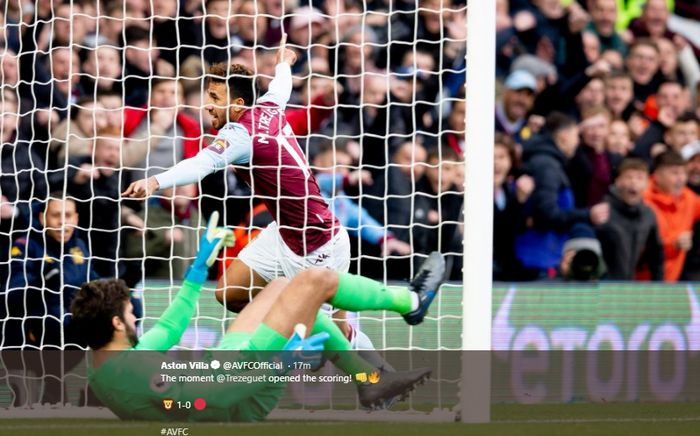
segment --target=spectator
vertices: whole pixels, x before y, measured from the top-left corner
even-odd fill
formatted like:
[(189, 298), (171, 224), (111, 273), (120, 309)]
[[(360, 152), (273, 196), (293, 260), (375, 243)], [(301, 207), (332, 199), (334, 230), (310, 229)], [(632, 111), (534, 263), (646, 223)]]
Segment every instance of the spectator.
[(43, 154), (37, 144), (25, 140), (17, 136), (18, 119), (17, 108), (17, 99), (14, 92), (3, 89), (0, 100), (0, 137), (1, 141), (0, 152), (0, 218), (0, 276), (0, 290), (5, 290), (9, 272), (7, 263), (10, 253), (10, 245), (12, 240), (24, 234), (31, 228), (32, 222), (31, 206), (36, 201), (42, 201), (48, 193), (46, 166), (42, 158)]
[(291, 70), (295, 73), (299, 73), (305, 68), (308, 61), (313, 57), (312, 53), (325, 52), (325, 49), (314, 44), (319, 39), (325, 36), (328, 31), (327, 26), (326, 19), (321, 11), (311, 6), (302, 6), (294, 10), (291, 20), (289, 22), (289, 32), (288, 36), (291, 44), (297, 51), (299, 58)]
[(567, 239), (568, 232), (575, 223), (590, 223), (594, 225), (601, 225), (607, 221), (609, 214), (609, 206), (604, 203), (597, 204), (590, 208), (576, 208), (570, 180), (565, 170), (568, 161), (575, 155), (579, 142), (579, 130), (574, 120), (560, 113), (553, 113), (548, 117), (544, 135), (537, 137), (525, 147), (524, 158), (527, 172), (535, 179), (535, 189), (526, 207), (530, 218), (527, 229), (516, 238), (515, 254), (533, 278), (554, 277), (560, 264), (563, 244)]
[(461, 92), (452, 102), (451, 109), (448, 116), (447, 123), (447, 128), (442, 137), (442, 145), (449, 146), (459, 157), (463, 156), (466, 144), (466, 106), (465, 93)]
[(514, 142), (506, 135), (497, 132), (495, 139), (494, 148), (494, 213), (493, 276), (494, 280), (503, 281), (514, 281), (522, 278), (522, 266), (516, 257), (513, 249), (515, 245), (516, 235), (525, 230), (525, 217), (523, 211), (523, 206), (530, 196), (534, 187), (534, 180), (529, 175), (522, 175), (516, 179), (517, 156)]
[(127, 108), (124, 112), (124, 135), (132, 139), (122, 149), (122, 158), (125, 166), (137, 169), (132, 176), (136, 179), (152, 176), (172, 166), (181, 160), (195, 155), (200, 149), (201, 133), (196, 122), (183, 112), (176, 110), (184, 97), (184, 91), (182, 87), (175, 79), (165, 78), (151, 80), (151, 94), (149, 108)]
[[(67, 193), (76, 198), (80, 227), (87, 230), (88, 248), (94, 257), (93, 268), (100, 277), (123, 277), (126, 273), (123, 262), (119, 262), (122, 246), (119, 235), (121, 227), (143, 229), (143, 223), (132, 208), (120, 204), (120, 194), (130, 181), (128, 175), (119, 168), (120, 152), (122, 138), (117, 128), (106, 128), (97, 132), (97, 138), (87, 155), (71, 159), (67, 175)], [(133, 280), (129, 285), (134, 286)]]
[(400, 88), (408, 94), (401, 95), (396, 86), (392, 86), (392, 91), (401, 101), (413, 103), (402, 111), (404, 115), (404, 123), (410, 131), (424, 132), (433, 131), (433, 121), (430, 114), (439, 103), (435, 102), (439, 89), (439, 73), (436, 67), (436, 63), (431, 52), (419, 49), (406, 53), (402, 62), (397, 70), (398, 74), (391, 79), (392, 85), (409, 85)]
[[(647, 106), (649, 106), (646, 111), (653, 121), (649, 125), (642, 135), (635, 142), (635, 146), (634, 155), (650, 161), (658, 153), (653, 153), (656, 144), (664, 142), (664, 134), (676, 124), (677, 118), (687, 110), (687, 101), (684, 97), (684, 90), (678, 82), (668, 81), (662, 83), (654, 101)], [(658, 109), (654, 109), (654, 104)]]
[(700, 195), (700, 141), (695, 141), (686, 145), (681, 149), (681, 153), (687, 163), (688, 169), (688, 187), (697, 194)]
[(605, 104), (615, 118), (620, 118), (627, 121), (634, 110), (633, 103), (634, 98), (632, 77), (626, 73), (621, 71), (617, 71), (610, 74), (605, 80)]
[(681, 153), (684, 146), (696, 142), (700, 137), (700, 121), (692, 112), (688, 112), (679, 116), (668, 131), (664, 135), (664, 143), (672, 150)]
[(613, 175), (622, 158), (619, 154), (610, 152), (606, 148), (606, 142), (610, 135), (610, 129), (611, 115), (603, 106), (589, 108), (583, 114), (583, 119), (580, 125), (581, 137), (581, 144), (577, 149), (575, 154), (568, 165), (568, 174), (571, 180), (576, 206), (580, 208), (590, 207), (601, 202), (613, 180)]
[[(700, 195), (700, 142), (696, 141), (683, 147), (682, 152), (682, 157), (686, 160), (688, 169), (688, 186), (696, 195)], [(691, 248), (687, 255), (681, 279), (689, 281), (696, 281), (700, 280), (700, 222), (696, 222), (693, 228), (693, 240)]]
[[(31, 346), (42, 348), (49, 346), (60, 347), (64, 344), (77, 343), (77, 336), (68, 328), (70, 324), (70, 304), (76, 292), (83, 283), (98, 278), (90, 266), (90, 254), (77, 229), (78, 217), (75, 201), (69, 198), (63, 199), (61, 193), (52, 193), (38, 219), (42, 227), (34, 229), (25, 237), (16, 240), (12, 248), (11, 277), (8, 292), (8, 306), (23, 313), (10, 314), (26, 320), (20, 329), (21, 336), (13, 339), (20, 341), (16, 345)], [(66, 329), (62, 341), (62, 331)]]
[(124, 32), (124, 57), (125, 61), (124, 68), (124, 86), (125, 106), (142, 106), (149, 100), (150, 81), (154, 76), (171, 77), (175, 74), (174, 68), (167, 62), (160, 59), (158, 48), (153, 46), (149, 32), (143, 28), (132, 26), (126, 28)]
[(676, 151), (667, 151), (654, 158), (654, 170), (651, 182), (644, 195), (644, 200), (655, 212), (664, 249), (664, 256), (665, 260), (664, 273), (665, 280), (669, 282), (675, 282), (680, 278), (687, 252), (692, 248), (692, 228), (700, 218), (700, 198), (686, 186), (688, 178), (686, 161)]
[[(362, 206), (367, 209), (374, 218), (381, 223), (399, 239), (405, 242), (410, 242), (410, 228), (413, 213), (411, 197), (417, 189), (416, 183), (423, 178), (427, 156), (425, 148), (419, 143), (405, 142), (399, 146), (391, 158), (391, 163), (385, 172), (374, 178), (371, 186), (364, 186), (362, 193), (367, 196), (361, 199)], [(386, 191), (386, 203), (381, 198), (385, 196)], [(386, 204), (386, 213), (384, 205)]]
[(633, 20), (629, 25), (629, 29), (635, 38), (648, 37), (655, 39), (664, 38), (673, 39), (675, 34), (668, 29), (668, 19), (670, 15), (670, 10), (666, 0), (646, 0), (641, 16)]
[(624, 55), (626, 51), (626, 45), (623, 39), (615, 29), (618, 13), (618, 5), (616, 0), (593, 0), (589, 2), (590, 6), (591, 21), (588, 26), (589, 30), (594, 31), (600, 42), (601, 51), (614, 50)]
[(431, 150), (428, 154), (427, 168), (423, 177), (416, 185), (414, 219), (412, 228), (414, 252), (425, 254), (436, 250), (446, 255), (453, 263), (451, 270), (446, 271), (446, 276), (458, 279), (461, 268), (459, 253), (462, 253), (462, 237), (460, 226), (462, 219), (462, 207), (463, 197), (455, 185), (456, 167), (463, 164), (458, 156), (449, 148)]
[(631, 133), (628, 125), (622, 120), (614, 120), (610, 125), (610, 129), (608, 137), (606, 139), (606, 148), (607, 152), (623, 156), (627, 156), (631, 151), (633, 147), (633, 143), (631, 139)]
[(95, 101), (94, 96), (85, 96), (78, 100), (71, 110), (71, 118), (65, 120), (58, 125), (52, 133), (52, 140), (50, 144), (51, 161), (55, 163), (55, 167), (62, 167), (67, 162), (76, 157), (87, 155), (91, 149), (98, 130), (104, 129), (108, 123), (100, 103)]
[(132, 263), (131, 271), (147, 271), (149, 277), (176, 280), (184, 275), (190, 260), (195, 257), (197, 249), (199, 215), (192, 199), (196, 197), (196, 185), (188, 185), (164, 190), (159, 197), (150, 199), (147, 207), (136, 213), (136, 218), (132, 218), (132, 224), (136, 227), (134, 232), (129, 232), (126, 242), (124, 254)]
[(648, 97), (656, 93), (661, 80), (659, 72), (660, 62), (660, 56), (658, 48), (654, 42), (645, 38), (636, 40), (630, 47), (629, 53), (626, 59), (626, 66), (634, 84), (634, 93), (635, 101), (641, 104), (645, 103)]
[(358, 170), (350, 171), (353, 159), (344, 151), (329, 147), (319, 153), (314, 160), (314, 166), (317, 172), (317, 180), (322, 193), (326, 200), (331, 206), (333, 213), (348, 230), (351, 236), (358, 237), (381, 248), (381, 252), (384, 257), (394, 254), (405, 256), (411, 253), (411, 247), (407, 243), (397, 239), (393, 233), (373, 218), (365, 209), (361, 207), (344, 192), (344, 186), (356, 186), (360, 183), (371, 184), (371, 174), (365, 170)]
[(529, 130), (526, 130), (527, 124), (527, 116), (533, 107), (537, 88), (537, 82), (534, 76), (523, 70), (519, 70), (511, 73), (505, 81), (502, 100), (496, 104), (496, 130), (507, 134), (513, 137), (519, 144), (530, 136)]
[(576, 97), (576, 107), (577, 111), (575, 115), (577, 119), (582, 119), (584, 113), (601, 106), (604, 104), (605, 97), (604, 84), (603, 80), (596, 78), (592, 78)]
[[(252, 47), (255, 39), (254, 31), (256, 27), (260, 34), (264, 34), (264, 27), (266, 23), (264, 16), (259, 16), (256, 23), (253, 17), (234, 16), (234, 14), (256, 15), (255, 4), (251, 2), (238, 2), (233, 4), (224, 0), (215, 0), (206, 2), (206, 14), (203, 20), (205, 25), (204, 42), (204, 59), (210, 64), (221, 62), (228, 62), (244, 47)], [(264, 15), (264, 9), (257, 12)], [(251, 40), (247, 39), (252, 36)]]
[[(196, 23), (184, 8), (178, 8), (178, 1), (158, 1), (151, 2), (152, 12), (146, 2), (146, 18), (153, 17), (152, 25), (153, 45), (159, 49), (159, 57), (171, 64), (174, 69), (180, 63), (192, 55), (201, 60), (203, 44), (201, 23)], [(125, 22), (125, 28), (130, 20), (138, 24), (138, 20), (130, 19)], [(151, 20), (145, 20), (146, 24)], [(134, 15), (136, 19), (138, 12)], [(128, 8), (127, 13), (131, 14)]]
[(10, 48), (0, 48), (0, 56), (2, 60), (0, 64), (0, 71), (1, 75), (0, 78), (3, 88), (13, 88), (17, 87), (19, 80), (19, 70), (17, 54)]
[(597, 228), (597, 235), (602, 246), (603, 254), (608, 270), (606, 278), (612, 280), (624, 280), (649, 279), (663, 282), (664, 274), (664, 252), (654, 211), (643, 203), (643, 196), (648, 184), (649, 174), (648, 166), (643, 160), (636, 158), (629, 158), (622, 161), (614, 184), (605, 198), (610, 207), (610, 220)]
[(86, 51), (86, 60), (83, 62), (82, 75), (80, 83), (86, 95), (94, 95), (97, 90), (105, 91), (109, 90), (121, 93), (122, 89), (122, 72), (121, 56), (119, 50), (112, 46), (103, 45)]

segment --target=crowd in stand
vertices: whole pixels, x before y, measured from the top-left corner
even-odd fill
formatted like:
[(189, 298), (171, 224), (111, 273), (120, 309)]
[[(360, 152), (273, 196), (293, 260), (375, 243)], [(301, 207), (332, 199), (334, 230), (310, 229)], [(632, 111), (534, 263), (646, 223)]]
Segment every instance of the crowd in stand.
[(653, 280), (671, 282), (700, 278), (700, 158), (698, 94), (699, 87), (700, 5), (696, 1), (670, 0), (591, 0), (571, 1), (549, 0), (498, 0), (497, 5), (497, 72), (502, 84), (496, 106), (495, 179), (494, 277), (498, 280), (556, 279), (561, 280)]
[[(256, 71), (259, 93), (264, 93), (274, 73), (277, 50), (283, 31), (299, 59), (293, 67), (294, 93), (285, 113), (333, 210), (354, 237), (355, 269), (366, 275), (400, 279), (410, 276), (413, 262), (436, 248), (451, 257), (452, 275), (458, 279), (461, 268), (461, 155), (464, 145), (464, 88), (466, 23), (464, 2), (424, 1), (418, 9), (412, 1), (374, 1), (192, 0), (134, 0), (114, 1), (78, 0), (0, 0), (2, 171), (0, 175), (0, 320), (4, 320), (2, 347), (15, 345), (44, 346), (72, 342), (68, 306), (81, 283), (96, 277), (121, 277), (131, 287), (146, 279), (180, 280), (196, 249), (198, 230), (213, 211), (219, 211), (227, 225), (236, 228), (237, 244), (226, 253), (229, 259), (273, 219), (236, 174), (246, 168), (232, 168), (209, 175), (202, 183), (162, 191), (145, 203), (126, 199), (119, 195), (131, 181), (152, 176), (199, 152), (216, 134), (204, 109), (207, 68), (216, 62), (241, 63)], [(212, 279), (224, 269), (226, 262), (211, 271)], [(62, 323), (66, 330), (49, 326)]]

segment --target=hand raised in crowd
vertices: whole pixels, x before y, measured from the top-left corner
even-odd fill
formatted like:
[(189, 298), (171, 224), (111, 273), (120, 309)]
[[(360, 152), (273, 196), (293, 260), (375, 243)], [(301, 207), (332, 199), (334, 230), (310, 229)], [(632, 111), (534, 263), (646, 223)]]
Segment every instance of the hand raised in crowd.
[(610, 207), (608, 203), (599, 203), (590, 208), (590, 219), (592, 224), (596, 226), (602, 225), (608, 221), (610, 214)]
[(586, 76), (593, 78), (602, 78), (606, 76), (611, 72), (612, 68), (609, 62), (605, 59), (602, 58), (597, 61), (589, 66), (585, 71)]
[(100, 175), (99, 169), (88, 163), (83, 163), (79, 168), (73, 180), (74, 184), (82, 185), (86, 183), (92, 179), (99, 179)]
[(151, 129), (156, 132), (161, 133), (168, 131), (172, 127), (176, 120), (176, 112), (175, 108), (152, 108), (150, 111), (150, 115)]
[(446, 21), (445, 25), (448, 35), (451, 40), (460, 41), (466, 40), (467, 34), (467, 25), (466, 14), (464, 10), (457, 10), (451, 13), (450, 19)]
[(568, 23), (570, 32), (575, 34), (580, 32), (586, 27), (590, 20), (590, 16), (577, 2), (573, 2), (568, 8)]
[(412, 253), (411, 246), (407, 243), (397, 239), (391, 238), (386, 240), (382, 246), (382, 256), (385, 257), (391, 254), (408, 255)]
[(546, 121), (545, 117), (538, 115), (532, 115), (528, 117), (528, 118), (527, 124), (532, 133), (538, 133), (544, 125), (545, 125)]
[(676, 245), (679, 250), (688, 252), (692, 248), (693, 242), (693, 232), (691, 231), (681, 232), (676, 241)]
[(0, 219), (9, 219), (13, 217), (15, 212), (15, 209), (12, 203), (10, 203), (7, 197), (3, 195), (4, 196), (0, 196)]
[(652, 159), (668, 150), (668, 148), (666, 144), (660, 143), (655, 143), (650, 149), (649, 154)]
[(347, 183), (352, 186), (356, 186), (360, 184), (367, 185), (373, 185), (373, 180), (372, 176), (370, 172), (366, 170), (357, 170), (349, 173), (347, 179)]
[(532, 29), (536, 27), (537, 23), (535, 16), (531, 12), (524, 10), (519, 12), (514, 16), (513, 21), (513, 27), (519, 32), (524, 32)]
[(130, 213), (123, 216), (124, 225), (128, 226), (133, 227), (135, 231), (138, 235), (143, 235), (146, 229), (145, 221), (135, 213)]
[(159, 58), (156, 62), (156, 66), (155, 70), (157, 75), (165, 77), (175, 77), (175, 67), (171, 63), (167, 61)]
[(534, 178), (528, 175), (522, 175), (517, 179), (515, 184), (517, 201), (522, 204), (526, 202), (529, 198), (535, 188), (535, 183)]

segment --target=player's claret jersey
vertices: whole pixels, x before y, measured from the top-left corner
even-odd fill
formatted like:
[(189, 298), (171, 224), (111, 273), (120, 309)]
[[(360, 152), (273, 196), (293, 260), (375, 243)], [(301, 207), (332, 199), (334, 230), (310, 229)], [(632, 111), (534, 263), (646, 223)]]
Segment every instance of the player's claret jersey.
[(238, 159), (238, 162), (247, 162), (244, 169), (237, 169), (237, 174), (250, 185), (254, 195), (262, 200), (278, 224), (282, 238), (291, 250), (298, 255), (306, 255), (328, 242), (339, 225), (322, 196), (317, 182), (295, 137), (290, 125), (286, 121), (283, 111), (273, 101), (265, 101), (246, 111), (236, 123), (229, 123), (219, 132), (219, 136), (208, 148), (214, 152), (223, 153), (228, 144), (221, 142), (220, 138), (226, 138), (227, 134), (226, 129), (237, 129), (244, 128), (252, 141), (249, 159)]

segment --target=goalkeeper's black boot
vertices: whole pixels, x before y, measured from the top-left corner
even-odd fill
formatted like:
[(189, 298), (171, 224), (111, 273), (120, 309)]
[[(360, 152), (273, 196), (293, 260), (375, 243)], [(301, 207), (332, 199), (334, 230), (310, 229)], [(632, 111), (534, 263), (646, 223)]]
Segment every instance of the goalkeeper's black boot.
[(358, 395), (361, 406), (367, 409), (373, 410), (382, 409), (387, 407), (397, 400), (403, 400), (414, 390), (416, 385), (421, 384), (431, 375), (431, 369), (427, 368), (415, 369), (417, 370), (392, 372), (384, 371), (368, 374), (368, 381), (358, 385)]
[(418, 295), (419, 303), (419, 307), (413, 311), (403, 315), (406, 322), (410, 325), (415, 325), (420, 324), (423, 320), (444, 279), (445, 271), (445, 261), (441, 254), (437, 252), (432, 252), (422, 265), (409, 285), (410, 290)]

